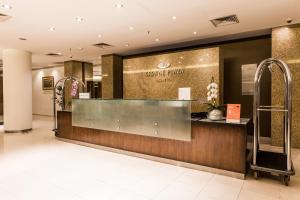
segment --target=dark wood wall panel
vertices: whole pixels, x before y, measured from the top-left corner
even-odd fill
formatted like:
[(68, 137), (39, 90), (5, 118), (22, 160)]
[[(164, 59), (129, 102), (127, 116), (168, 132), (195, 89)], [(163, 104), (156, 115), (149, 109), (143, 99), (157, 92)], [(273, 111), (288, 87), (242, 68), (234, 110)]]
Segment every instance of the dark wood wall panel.
[(71, 112), (58, 112), (58, 131), (56, 135), (58, 137), (85, 142), (98, 145), (150, 155), (196, 164), (242, 173), (246, 173), (246, 138), (247, 132), (246, 126), (231, 125), (225, 124), (216, 124), (201, 122), (192, 122), (192, 140), (189, 142), (151, 137), (122, 133), (112, 132), (108, 131), (77, 127), (71, 126), (72, 116)]

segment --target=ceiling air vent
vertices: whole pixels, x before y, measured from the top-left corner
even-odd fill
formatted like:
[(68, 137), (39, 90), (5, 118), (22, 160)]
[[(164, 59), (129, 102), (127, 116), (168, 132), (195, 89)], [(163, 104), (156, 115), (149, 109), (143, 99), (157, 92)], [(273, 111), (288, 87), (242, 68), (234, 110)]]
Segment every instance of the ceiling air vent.
[(6, 15), (2, 13), (0, 13), (0, 22), (3, 22), (9, 19), (10, 18), (12, 17), (7, 15)]
[(105, 43), (100, 43), (92, 45), (102, 49), (105, 49), (113, 47), (112, 45)]
[(49, 53), (45, 55), (47, 56), (58, 57), (62, 56), (62, 54), (60, 53)]
[(227, 16), (211, 20), (210, 20), (215, 27), (223, 26), (228, 25), (236, 24), (240, 22), (239, 21), (237, 17), (237, 15), (231, 15)]

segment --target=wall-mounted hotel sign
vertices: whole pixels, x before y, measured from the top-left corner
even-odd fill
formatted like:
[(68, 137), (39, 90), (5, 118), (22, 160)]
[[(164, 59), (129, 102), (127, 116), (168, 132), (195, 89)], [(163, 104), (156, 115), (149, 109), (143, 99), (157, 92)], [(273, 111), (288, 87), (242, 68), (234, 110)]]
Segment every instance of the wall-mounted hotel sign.
[[(201, 99), (206, 98), (206, 86), (210, 83), (210, 79), (212, 76), (216, 77), (216, 81), (220, 86), (219, 79), (220, 68), (219, 51), (219, 47), (214, 48), (200, 49), (174, 52), (130, 58), (124, 59), (123, 62), (123, 95), (124, 99), (178, 99), (178, 88), (191, 88), (190, 99)], [(202, 106), (198, 103), (192, 103), (192, 111), (200, 111)]]
[(160, 62), (157, 67), (159, 69), (165, 69), (170, 67), (172, 65), (168, 62)]
[(158, 83), (172, 81), (172, 77), (175, 76), (179, 76), (183, 74), (184, 72), (184, 68), (175, 67), (170, 69), (171, 65), (169, 62), (161, 62), (157, 65), (157, 69), (151, 70), (144, 72), (145, 76), (146, 77), (151, 78), (155, 78), (156, 82), (160, 82)]

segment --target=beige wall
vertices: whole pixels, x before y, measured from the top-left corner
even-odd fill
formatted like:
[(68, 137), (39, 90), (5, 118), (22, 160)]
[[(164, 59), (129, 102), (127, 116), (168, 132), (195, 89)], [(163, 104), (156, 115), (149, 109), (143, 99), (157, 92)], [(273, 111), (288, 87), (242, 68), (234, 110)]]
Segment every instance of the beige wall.
[[(220, 79), (223, 70), (221, 69), (219, 47), (211, 48), (167, 53), (163, 54), (124, 59), (123, 63), (124, 67), (123, 76), (124, 81), (123, 86), (124, 99), (178, 99), (178, 88), (185, 87), (191, 87), (191, 99), (197, 99), (206, 100), (207, 91), (206, 87), (210, 82), (213, 75), (215, 79), (222, 87), (222, 78)], [(192, 111), (202, 111), (203, 108), (199, 102), (193, 104)], [(163, 62), (171, 64), (169, 68), (163, 69), (158, 69), (158, 65)]]
[[(3, 77), (1, 74), (0, 79), (0, 115), (3, 115)], [(0, 122), (2, 120), (1, 118)]]
[[(293, 84), (293, 111), (292, 134), (292, 143), (294, 147), (300, 148), (300, 86), (299, 88), (300, 82), (300, 26), (295, 26), (287, 28), (283, 27), (274, 29), (272, 32), (272, 57), (284, 60), (289, 66), (292, 74)], [(282, 105), (283, 102), (282, 99), (284, 93), (283, 86), (284, 86), (282, 77), (278, 70), (275, 70), (272, 79), (272, 105)], [(272, 145), (282, 145), (283, 131), (282, 120), (283, 116), (282, 114), (274, 113), (272, 116)]]
[(54, 80), (55, 84), (60, 78), (63, 78), (64, 74), (64, 68), (65, 67), (61, 66), (60, 67), (50, 68), (41, 69), (32, 71), (32, 77), (33, 105), (33, 114), (44, 115), (49, 115), (49, 116), (53, 115), (53, 100), (52, 102), (53, 92), (50, 90), (43, 90), (42, 87), (42, 77), (47, 76), (54, 76)]

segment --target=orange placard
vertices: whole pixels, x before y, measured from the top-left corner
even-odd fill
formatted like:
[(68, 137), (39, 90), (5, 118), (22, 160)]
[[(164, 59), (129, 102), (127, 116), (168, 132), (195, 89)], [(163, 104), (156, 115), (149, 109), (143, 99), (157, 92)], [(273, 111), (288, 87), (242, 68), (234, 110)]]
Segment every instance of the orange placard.
[(227, 111), (226, 122), (231, 123), (239, 123), (240, 121), (241, 105), (242, 104), (227, 104)]

